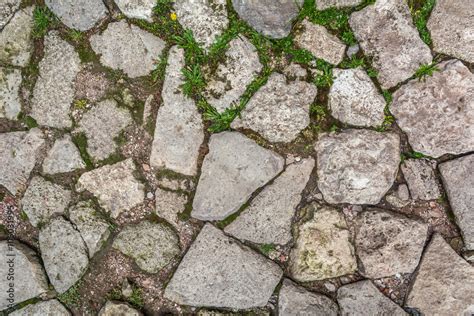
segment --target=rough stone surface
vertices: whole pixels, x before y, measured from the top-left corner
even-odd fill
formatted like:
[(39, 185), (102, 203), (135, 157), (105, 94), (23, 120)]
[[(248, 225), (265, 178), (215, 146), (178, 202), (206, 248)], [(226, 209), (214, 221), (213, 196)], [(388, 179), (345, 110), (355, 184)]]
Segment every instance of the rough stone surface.
[(41, 130), (35, 128), (27, 132), (21, 132), (1, 133), (0, 136), (0, 160), (0, 184), (4, 186), (14, 195), (19, 191), (24, 189), (31, 171), (35, 165), (36, 159), (40, 153), (41, 148), (45, 142)]
[(369, 278), (379, 278), (391, 276), (397, 274), (412, 273), (418, 265), (428, 233), (428, 226), (423, 223), (392, 212), (377, 209), (363, 212), (358, 215), (356, 219), (356, 228), (355, 241), (356, 249), (360, 262), (360, 273)]
[(20, 86), (22, 79), (21, 72), (17, 69), (8, 69), (0, 66), (0, 118), (6, 118), (12, 120), (16, 120), (18, 115), (21, 110), (21, 105), (19, 96), (19, 92)]
[[(26, 246), (16, 241), (10, 243), (4, 239), (0, 243), (0, 252), (3, 258), (0, 264), (0, 270), (1, 276), (0, 281), (0, 285), (4, 290), (0, 291), (0, 311), (6, 309), (10, 303), (16, 304), (38, 296), (48, 291), (48, 281), (35, 252)], [(9, 297), (7, 291), (11, 282), (7, 279), (9, 271), (9, 265), (7, 261), (8, 256), (14, 256), (15, 269), (14, 292), (14, 303), (7, 300)]]
[(69, 210), (69, 217), (71, 221), (78, 229), (88, 249), (89, 257), (92, 258), (96, 252), (100, 249), (107, 240), (110, 234), (109, 224), (104, 219), (97, 215), (97, 212), (87, 201), (79, 202), (79, 203)]
[(210, 136), (209, 151), (204, 160), (201, 174), (193, 202), (192, 217), (204, 220), (221, 220), (237, 211), (248, 199), (254, 191), (268, 182), (283, 170), (284, 159), (272, 151), (262, 148), (253, 141), (236, 132), (224, 132)]
[(391, 111), (396, 118), (399, 126), (408, 136), (408, 140), (415, 151), (434, 157), (438, 157), (446, 153), (459, 154), (474, 150), (474, 92), (474, 75), (462, 62), (455, 60), (449, 60), (437, 65), (439, 71), (421, 81), (415, 79), (404, 85), (394, 93)]
[(315, 163), (313, 159), (309, 158), (297, 163), (289, 165), (286, 169), (272, 184), (267, 186), (250, 204), (248, 208), (241, 213), (238, 218), (225, 228), (225, 232), (239, 239), (264, 244), (286, 244), (292, 239), (291, 230), (291, 225), (294, 214), (295, 216), (296, 206), (301, 202), (301, 194), (307, 184)]
[(122, 130), (133, 122), (132, 118), (128, 110), (123, 108), (118, 108), (116, 100), (104, 100), (85, 113), (78, 125), (76, 131), (85, 133), (87, 140), (87, 151), (94, 161), (99, 161), (105, 159), (115, 152), (117, 145), (114, 139), (119, 136)]
[(155, 65), (165, 46), (165, 42), (152, 34), (134, 25), (129, 25), (124, 20), (117, 22), (113, 22), (108, 25), (107, 29), (100, 34), (93, 35), (90, 39), (91, 47), (96, 53), (101, 55), (100, 59), (101, 63), (108, 67), (124, 71), (130, 78), (134, 78), (148, 75), (155, 67)]
[(204, 306), (238, 308), (244, 309), (266, 305), (282, 275), (282, 271), (279, 266), (245, 246), (241, 245), (234, 240), (224, 235), (221, 231), (210, 224), (206, 224), (184, 257), (166, 288), (164, 297), (180, 304), (195, 306)]
[(66, 135), (62, 138), (57, 140), (56, 141), (46, 157), (43, 162), (42, 168), (44, 173), (49, 174), (53, 174), (70, 172), (75, 170), (84, 168), (86, 166), (81, 157), (79, 151), (75, 145), (72, 141), (70, 135)]
[(474, 250), (474, 155), (471, 155), (463, 157), (440, 164), (439, 167), (444, 185), (448, 195), (448, 198), (457, 222), (462, 232), (465, 247), (470, 250)]
[(317, 0), (316, 3), (316, 8), (319, 10), (323, 10), (334, 7), (339, 8), (347, 7), (356, 6), (362, 3), (364, 1), (362, 0)]
[(400, 184), (402, 185), (399, 185), (396, 191), (395, 191), (391, 194), (386, 196), (385, 198), (388, 203), (397, 208), (401, 208), (409, 204), (410, 202), (409, 198), (410, 198), (409, 192), (408, 190), (408, 186), (404, 184)]
[(155, 223), (144, 221), (135, 225), (125, 227), (114, 240), (113, 247), (128, 256), (132, 257), (140, 268), (149, 273), (157, 273), (169, 263), (175, 257), (180, 254), (179, 239), (172, 229), (161, 223)]
[(109, 212), (113, 218), (117, 218), (121, 212), (126, 211), (142, 202), (144, 198), (144, 185), (135, 178), (133, 173), (136, 169), (132, 159), (128, 159), (112, 165), (107, 165), (86, 173), (82, 174), (77, 183), (76, 188), (79, 191), (87, 190), (97, 197), (101, 206)]
[(172, 169), (170, 170), (187, 175), (195, 175), (197, 172), (197, 161), (199, 154), (199, 150), (204, 138), (203, 126), (202, 119), (193, 100), (184, 95), (181, 87), (184, 83), (184, 77), (181, 70), (185, 66), (184, 51), (176, 46), (170, 49), (164, 84), (161, 96), (163, 100), (163, 102), (158, 111), (150, 160), (151, 167)]
[(357, 270), (357, 265), (353, 247), (350, 241), (350, 234), (345, 220), (343, 214), (335, 209), (327, 207), (320, 207), (316, 204), (311, 204), (304, 209), (305, 213), (313, 213), (313, 218), (300, 225), (298, 231), (298, 237), (295, 245), (290, 254), (290, 270), (291, 274), (295, 280), (303, 282), (327, 279), (341, 276), (353, 273)]
[(238, 105), (240, 98), (245, 91), (247, 87), (255, 78), (262, 68), (256, 48), (252, 45), (248, 39), (243, 36), (234, 39), (229, 43), (229, 47), (225, 54), (225, 58), (224, 62), (219, 64), (215, 73), (211, 74), (207, 86), (205, 93), (209, 103), (215, 107), (220, 112), (234, 105)]
[(45, 3), (49, 8), (66, 26), (82, 31), (86, 31), (90, 29), (100, 20), (106, 16), (107, 10), (102, 0), (45, 0)]
[(181, 226), (181, 222), (179, 219), (178, 214), (179, 214), (185, 211), (185, 207), (187, 202), (187, 198), (182, 194), (174, 192), (168, 191), (158, 188), (155, 192), (155, 207), (157, 215), (163, 218), (175, 227), (179, 229)]
[(90, 69), (94, 66), (89, 65), (89, 67), (84, 67), (77, 75), (75, 81), (75, 99), (79, 100), (84, 99), (88, 100), (93, 103), (96, 103), (101, 100), (105, 97), (108, 91), (109, 86), (111, 86), (111, 82), (103, 72), (97, 72)]
[(63, 293), (78, 281), (87, 269), (88, 262), (87, 249), (79, 232), (75, 230), (70, 222), (59, 217), (54, 219), (39, 232), (39, 243), (43, 262), (50, 281), (58, 293)]
[(11, 65), (23, 67), (28, 64), (33, 49), (32, 36), (31, 34), (33, 26), (33, 13), (34, 7), (32, 6), (16, 12), (14, 16), (10, 19), (9, 23), (4, 26), (0, 33), (0, 62)]
[(400, 159), (399, 145), (400, 141), (398, 135), (391, 133), (380, 133), (373, 131), (349, 129), (337, 134), (326, 134), (321, 136), (315, 147), (317, 153), (318, 187), (328, 203), (377, 204), (393, 184), (397, 172)]
[(20, 6), (21, 0), (3, 0), (0, 4), (0, 30), (8, 23)]
[(299, 9), (303, 4), (303, 0), (236, 0), (232, 0), (233, 6), (240, 18), (247, 22), (252, 27), (262, 34), (271, 38), (282, 38), (288, 36), (291, 30), (292, 22), (298, 15)]
[(350, 20), (350, 25), (365, 54), (373, 58), (372, 62), (374, 67), (378, 72), (378, 79), (384, 89), (390, 88), (411, 77), (422, 64), (431, 64), (432, 58), (429, 47), (420, 39), (418, 31), (414, 26), (408, 5), (404, 0), (379, 0), (374, 5), (370, 5), (359, 11), (352, 13)]
[(341, 315), (346, 316), (352, 315), (354, 316), (377, 315), (386, 315), (401, 316), (408, 315), (403, 309), (381, 293), (373, 283), (369, 279), (345, 285), (339, 288), (337, 294), (337, 300), (341, 309)]
[(301, 29), (297, 33), (294, 40), (296, 45), (311, 52), (316, 58), (319, 58), (336, 65), (343, 61), (346, 45), (334, 35), (328, 32), (326, 28), (323, 26), (315, 24), (306, 19), (300, 25)]
[(44, 38), (45, 48), (44, 56), (39, 65), (39, 76), (34, 89), (33, 94), (31, 116), (36, 120), (39, 125), (44, 125), (57, 128), (71, 128), (72, 122), (68, 112), (74, 98), (74, 80), (81, 68), (79, 55), (69, 43), (62, 39), (57, 31), (52, 31)]
[(474, 2), (461, 0), (438, 0), (431, 13), (427, 26), (430, 32), (434, 50), (441, 53), (465, 60), (466, 62), (474, 63), (474, 39), (473, 35), (474, 27)]
[(384, 111), (386, 102), (383, 97), (378, 91), (376, 87), (367, 74), (361, 67), (356, 69), (333, 69), (334, 81), (330, 89), (328, 101), (328, 107), (331, 111), (332, 116), (344, 123), (359, 126), (378, 126), (382, 124), (385, 118)]
[(190, 29), (193, 33), (194, 37), (198, 43), (202, 45), (207, 49), (213, 44), (217, 37), (221, 35), (228, 26), (229, 22), (227, 17), (226, 0), (203, 0), (199, 1), (189, 0), (182, 0), (174, 2), (174, 8), (175, 8), (178, 20), (185, 29)]
[(468, 315), (473, 312), (472, 307), (474, 300), (474, 267), (459, 257), (456, 253), (444, 240), (440, 235), (435, 234), (425, 252), (413, 285), (407, 298), (406, 305), (412, 307), (416, 308), (425, 315)]
[(307, 78), (308, 74), (307, 70), (300, 65), (296, 63), (290, 63), (288, 66), (283, 69), (283, 72), (288, 79), (291, 80), (300, 80), (304, 81)]
[(279, 297), (278, 302), (279, 302), (278, 309), (279, 315), (284, 316), (314, 315), (337, 316), (338, 314), (338, 306), (330, 299), (323, 295), (310, 292), (303, 288), (296, 285), (288, 279), (285, 279), (279, 293)]
[(401, 168), (404, 176), (407, 182), (412, 198), (416, 200), (431, 200), (439, 198), (441, 194), (435, 174), (436, 162), (428, 159), (406, 159), (401, 166)]
[(35, 176), (32, 180), (21, 201), (23, 211), (27, 214), (29, 220), (34, 227), (38, 226), (39, 224), (47, 222), (53, 215), (59, 214), (63, 214), (69, 204), (71, 197), (71, 191), (65, 189), (58, 185), (45, 180), (41, 177)]
[(98, 316), (119, 316), (117, 315), (124, 316), (142, 316), (143, 314), (125, 303), (119, 302), (107, 301), (106, 303), (99, 312)]
[(147, 20), (149, 22), (153, 22), (153, 9), (157, 2), (153, 0), (115, 0), (115, 2), (119, 8), (126, 16), (130, 18), (143, 19)]
[(41, 301), (37, 303), (29, 305), (21, 309), (15, 311), (8, 315), (15, 316), (68, 316), (72, 314), (56, 299), (46, 301)]
[(274, 73), (269, 78), (266, 84), (255, 93), (247, 104), (245, 109), (241, 113), (241, 117), (234, 120), (231, 125), (232, 128), (248, 128), (257, 132), (267, 139), (272, 142), (290, 142), (294, 140), (303, 129), (307, 127), (310, 121), (309, 114), (309, 108), (315, 97), (317, 92), (315, 85), (301, 81), (296, 81), (287, 83), (284, 75)]

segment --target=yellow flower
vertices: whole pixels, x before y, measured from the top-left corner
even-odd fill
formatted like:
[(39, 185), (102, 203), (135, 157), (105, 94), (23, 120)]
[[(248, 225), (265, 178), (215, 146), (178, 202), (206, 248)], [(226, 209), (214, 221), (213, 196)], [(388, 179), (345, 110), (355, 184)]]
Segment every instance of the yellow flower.
[(170, 17), (172, 21), (176, 21), (177, 19), (177, 14), (174, 12), (173, 11), (170, 15)]

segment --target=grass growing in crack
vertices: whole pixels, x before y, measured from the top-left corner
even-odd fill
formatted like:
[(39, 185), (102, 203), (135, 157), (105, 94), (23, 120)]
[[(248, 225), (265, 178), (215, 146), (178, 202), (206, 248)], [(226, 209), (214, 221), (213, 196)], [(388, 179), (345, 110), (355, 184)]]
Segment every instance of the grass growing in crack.
[(391, 104), (393, 100), (393, 97), (392, 92), (391, 94), (388, 90), (384, 90), (383, 89), (382, 94), (385, 100), (387, 105), (390, 105)]
[(128, 302), (133, 306), (139, 309), (143, 308), (144, 304), (144, 302), (142, 292), (140, 288), (133, 286), (132, 289), (132, 293), (128, 299)]
[(84, 38), (84, 34), (80, 31), (73, 29), (71, 29), (67, 34), (70, 39), (75, 42), (79, 42), (83, 40)]
[(85, 134), (86, 133), (80, 133), (78, 134), (72, 135), (72, 140), (73, 142), (77, 147), (80, 153), (80, 155), (82, 159), (86, 165), (86, 168), (89, 170), (93, 169), (93, 164), (91, 158), (88, 153), (87, 150), (87, 138)]
[[(423, 42), (430, 46), (432, 42), (431, 37), (428, 28), (427, 30), (427, 25), (428, 19), (433, 8), (437, 0), (424, 0), (420, 1), (412, 0), (408, 0), (408, 4), (412, 15), (414, 24), (418, 30), (418, 31)], [(421, 3), (421, 7), (416, 8), (418, 3)]]
[(80, 305), (81, 301), (81, 296), (79, 290), (80, 286), (81, 287), (82, 283), (83, 282), (79, 281), (75, 284), (65, 292), (57, 296), (58, 300), (64, 304), (69, 307), (76, 307)]
[(332, 70), (333, 66), (330, 64), (322, 60), (318, 59), (316, 62), (316, 68), (321, 72), (315, 76), (314, 80), (314, 84), (318, 87), (322, 88), (325, 87), (329, 87), (332, 85), (334, 77), (333, 78)]
[(198, 64), (203, 63), (205, 59), (205, 55), (204, 51), (197, 42), (194, 37), (192, 31), (189, 30), (185, 30), (182, 35), (177, 35), (173, 37), (173, 38), (177, 45), (185, 50), (185, 58), (187, 64)]
[(414, 75), (414, 78), (416, 78), (420, 81), (425, 80), (426, 77), (428, 76), (432, 76), (434, 73), (435, 72), (440, 70), (437, 66), (436, 62), (431, 64), (425, 64), (421, 65)]
[(34, 25), (32, 33), (34, 38), (40, 38), (44, 36), (48, 31), (52, 27), (56, 26), (58, 23), (58, 19), (48, 8), (44, 6), (40, 6), (35, 8), (33, 13)]
[(271, 252), (276, 250), (276, 249), (275, 245), (271, 244), (263, 244), (259, 246), (260, 251), (264, 254), (268, 256)]
[(201, 69), (199, 65), (196, 64), (191, 67), (181, 69), (185, 79), (185, 83), (182, 87), (184, 94), (189, 97), (199, 94), (203, 90), (206, 85), (204, 78), (201, 72)]
[(28, 115), (22, 112), (20, 112), (17, 117), (18, 119), (19, 120), (23, 122), (27, 127), (29, 129), (31, 129), (39, 126), (35, 119)]

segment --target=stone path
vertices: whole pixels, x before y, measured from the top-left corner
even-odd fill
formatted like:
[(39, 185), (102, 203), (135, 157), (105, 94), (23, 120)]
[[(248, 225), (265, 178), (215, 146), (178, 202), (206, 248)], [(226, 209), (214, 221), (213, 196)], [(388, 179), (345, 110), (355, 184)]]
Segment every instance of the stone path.
[(0, 315), (474, 315), (474, 6), (472, 1), (456, 0), (296, 0), (179, 0), (28, 0), (3, 0), (0, 4), (0, 256)]

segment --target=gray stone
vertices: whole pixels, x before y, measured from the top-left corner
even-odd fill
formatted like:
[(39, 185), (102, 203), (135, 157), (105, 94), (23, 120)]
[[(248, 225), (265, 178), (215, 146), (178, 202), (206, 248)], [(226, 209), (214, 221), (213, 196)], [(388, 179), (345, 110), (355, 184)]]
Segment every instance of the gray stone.
[(180, 254), (179, 241), (178, 237), (173, 230), (164, 224), (160, 223), (153, 223), (148, 221), (144, 221), (132, 226), (128, 226), (123, 229), (114, 240), (113, 247), (124, 254), (133, 258), (139, 267), (143, 270), (149, 273), (157, 273), (172, 261), (176, 256)]
[(197, 172), (197, 160), (199, 156), (199, 149), (204, 139), (204, 135), (202, 119), (193, 100), (183, 94), (181, 86), (184, 84), (184, 77), (180, 69), (185, 68), (184, 50), (175, 46), (170, 49), (164, 84), (161, 96), (163, 100), (163, 102), (158, 111), (150, 159), (150, 166), (158, 168), (166, 168), (187, 175), (195, 175)]
[(75, 145), (72, 141), (70, 135), (65, 135), (60, 139), (56, 140), (53, 146), (46, 157), (43, 162), (42, 168), (44, 173), (49, 174), (53, 174), (70, 172), (75, 170), (84, 168), (86, 166), (81, 157), (79, 151)]
[(342, 213), (335, 209), (327, 207), (320, 207), (316, 204), (311, 204), (304, 209), (304, 213), (312, 213), (313, 217), (298, 227), (298, 237), (295, 245), (290, 254), (290, 262), (289, 266), (291, 274), (295, 280), (304, 282), (327, 279), (342, 276), (348, 274), (355, 273), (357, 269), (357, 265), (353, 247), (350, 240), (350, 234), (346, 222)]
[(75, 100), (82, 100), (86, 99), (92, 103), (96, 103), (101, 100), (105, 98), (110, 87), (111, 83), (104, 72), (96, 71), (92, 70), (94, 67), (92, 63), (86, 65), (77, 75), (75, 81)]
[(99, 312), (98, 315), (99, 316), (142, 316), (143, 314), (125, 303), (119, 302), (107, 301), (106, 303)]
[(192, 217), (204, 220), (221, 220), (234, 213), (246, 202), (253, 192), (267, 183), (283, 170), (284, 160), (281, 156), (256, 144), (255, 142), (236, 132), (224, 132), (210, 136), (209, 151), (204, 160), (201, 174), (193, 202)]
[(233, 121), (231, 125), (232, 128), (247, 128), (256, 131), (271, 142), (290, 142), (294, 140), (302, 130), (308, 126), (310, 121), (309, 112), (309, 108), (317, 93), (317, 89), (315, 85), (302, 81), (296, 81), (287, 83), (285, 76), (274, 72), (269, 78), (266, 84), (255, 93), (247, 104), (245, 109), (241, 112), (241, 116)]
[(406, 159), (401, 166), (404, 177), (408, 184), (412, 198), (416, 200), (431, 200), (439, 198), (441, 195), (437, 180), (435, 175), (436, 161), (425, 159)]
[(473, 313), (474, 291), (474, 267), (459, 257), (456, 253), (444, 240), (440, 235), (435, 234), (423, 255), (423, 259), (421, 263), (410, 291), (407, 297), (406, 305), (417, 309), (425, 315), (469, 315)]
[(115, 152), (118, 147), (114, 139), (118, 137), (123, 129), (133, 123), (132, 118), (128, 110), (124, 108), (119, 108), (115, 100), (110, 99), (100, 102), (87, 112), (83, 114), (83, 116), (78, 125), (76, 131), (85, 133), (87, 140), (87, 151), (94, 161), (99, 161), (105, 159)]
[(300, 65), (296, 63), (292, 63), (283, 69), (283, 72), (288, 79), (291, 80), (299, 80), (303, 81), (307, 79), (308, 74), (307, 70)]
[(227, 17), (226, 0), (203, 0), (199, 1), (189, 0), (180, 0), (173, 3), (176, 12), (178, 20), (185, 29), (190, 29), (193, 33), (194, 37), (199, 44), (203, 45), (205, 49), (208, 49), (219, 36), (227, 29), (229, 22)]
[(33, 226), (37, 227), (40, 224), (47, 222), (53, 215), (62, 214), (64, 213), (71, 199), (71, 191), (65, 189), (58, 185), (45, 180), (41, 177), (35, 176), (32, 180), (21, 201), (22, 209), (27, 215), (29, 220)]
[(145, 31), (134, 25), (129, 25), (123, 20), (118, 22), (113, 22), (108, 25), (107, 29), (100, 34), (92, 35), (90, 39), (91, 47), (96, 53), (101, 55), (100, 59), (101, 63), (108, 67), (124, 71), (130, 78), (134, 78), (148, 75), (155, 67), (157, 61), (165, 47), (165, 42), (151, 33)]
[(409, 78), (424, 64), (431, 64), (432, 58), (429, 47), (420, 39), (419, 34), (412, 21), (412, 17), (407, 2), (402, 0), (378, 0), (374, 5), (370, 5), (359, 11), (352, 13), (350, 19), (350, 25), (365, 54), (372, 58), (373, 67), (378, 71), (378, 79), (383, 89), (388, 89)]
[(260, 62), (258, 54), (255, 47), (251, 44), (249, 40), (243, 36), (239, 36), (229, 43), (229, 49), (225, 52), (225, 61), (219, 64), (215, 72), (210, 74), (205, 93), (209, 103), (216, 108), (219, 112), (223, 112), (225, 109), (239, 104), (240, 98), (245, 91), (247, 87), (256, 77), (263, 67)]
[(263, 191), (250, 203), (249, 207), (240, 214), (238, 218), (225, 228), (225, 232), (241, 240), (245, 240), (262, 244), (286, 244), (292, 239), (291, 230), (292, 220), (295, 214), (296, 208), (301, 200), (301, 194), (307, 183), (315, 164), (314, 159), (310, 158), (304, 160), (300, 163), (296, 163), (289, 165), (283, 173), (271, 184), (265, 187)]
[(45, 0), (45, 3), (49, 8), (66, 26), (82, 31), (86, 31), (92, 28), (96, 23), (107, 15), (107, 10), (102, 0)]
[(74, 81), (81, 68), (80, 59), (78, 54), (71, 45), (60, 37), (58, 31), (51, 31), (44, 39), (45, 50), (43, 58), (39, 64), (39, 76), (36, 82), (33, 92), (31, 115), (39, 124), (57, 128), (68, 128), (72, 126), (69, 110), (74, 98)]
[(409, 193), (407, 185), (404, 184), (400, 184), (402, 185), (399, 185), (396, 191), (386, 197), (386, 201), (393, 206), (397, 208), (401, 208), (404, 207), (410, 203), (409, 196), (410, 198)]
[(22, 132), (0, 133), (0, 148), (3, 148), (0, 152), (0, 184), (4, 186), (14, 195), (18, 192), (26, 188), (26, 183), (40, 153), (40, 151), (44, 143), (43, 133), (37, 127), (27, 132)]
[(68, 316), (72, 314), (56, 299), (46, 301), (41, 301), (37, 303), (29, 305), (21, 309), (14, 311), (8, 315), (15, 316)]
[(156, 214), (163, 218), (171, 224), (178, 229), (181, 227), (181, 222), (178, 215), (185, 211), (185, 207), (187, 202), (187, 199), (185, 195), (179, 193), (168, 191), (158, 188), (155, 192), (155, 198)]
[(357, 216), (355, 226), (355, 242), (357, 254), (360, 261), (359, 272), (367, 278), (377, 278), (388, 277), (397, 274), (412, 273), (418, 265), (428, 233), (428, 225), (420, 221), (414, 220), (393, 212), (385, 211), (377, 209), (363, 212)]
[(358, 44), (354, 44), (354, 45), (348, 47), (346, 53), (347, 57), (351, 58), (355, 55), (358, 54), (359, 50), (360, 50), (360, 46)]
[(20, 6), (21, 2), (21, 0), (3, 0), (0, 4), (0, 30), (8, 23)]
[(356, 69), (333, 69), (334, 81), (330, 89), (328, 100), (328, 106), (331, 111), (332, 116), (342, 122), (347, 124), (366, 127), (370, 126), (374, 127), (382, 124), (385, 118), (384, 111), (386, 103), (383, 97), (378, 91), (376, 87), (367, 74), (361, 67)]
[(99, 251), (110, 235), (109, 223), (98, 215), (96, 210), (91, 206), (90, 202), (82, 201), (69, 210), (69, 218), (79, 231), (88, 249), (89, 257), (92, 258), (97, 251)]
[(295, 36), (294, 41), (297, 46), (310, 52), (317, 58), (319, 58), (336, 65), (343, 61), (346, 46), (338, 37), (329, 33), (325, 27), (311, 22), (306, 18), (299, 27), (300, 27)]
[(403, 309), (381, 293), (369, 279), (345, 285), (339, 288), (337, 294), (337, 300), (341, 309), (341, 315), (346, 316), (385, 315), (401, 316), (408, 315)]
[(0, 33), (0, 62), (11, 65), (23, 67), (27, 65), (30, 59), (31, 54), (33, 50), (32, 34), (33, 22), (33, 13), (34, 7), (31, 6), (24, 9), (17, 11), (14, 16), (10, 19), (9, 23), (4, 26)]
[(210, 224), (206, 224), (198, 235), (181, 262), (165, 290), (164, 297), (182, 305), (201, 306), (224, 307), (239, 309), (243, 309), (261, 306), (265, 306), (278, 283), (283, 273), (279, 266), (247, 247), (224, 235), (221, 231)]
[(284, 279), (283, 284), (279, 292), (278, 311), (280, 316), (322, 315), (329, 316), (338, 316), (338, 305), (324, 295), (310, 292), (302, 287), (296, 285), (288, 279)]
[(99, 202), (104, 209), (108, 211), (113, 218), (117, 218), (121, 212), (126, 211), (139, 204), (144, 200), (144, 185), (135, 178), (133, 174), (136, 168), (131, 158), (112, 165), (106, 165), (97, 169), (82, 174), (77, 183), (76, 188), (80, 192), (86, 190), (98, 198)]
[[(3, 289), (0, 292), (0, 311), (5, 310), (9, 304), (14, 305), (38, 296), (48, 291), (48, 281), (35, 252), (26, 246), (16, 241), (9, 242), (3, 239), (0, 243), (0, 252), (3, 258), (0, 264), (0, 272), (2, 276), (0, 279), (0, 285)], [(12, 301), (9, 300), (9, 293), (6, 292), (11, 288), (8, 284), (12, 281), (7, 279), (10, 268), (7, 259), (11, 256), (14, 260), (14, 297)]]
[(40, 230), (39, 237), (39, 243), (43, 262), (50, 281), (58, 293), (64, 293), (80, 279), (87, 269), (88, 263), (87, 248), (79, 232), (75, 230), (71, 223), (59, 217), (52, 220), (50, 223)]
[(455, 60), (450, 60), (441, 63), (437, 66), (439, 71), (421, 81), (415, 79), (404, 85), (393, 94), (393, 102), (391, 106), (391, 111), (395, 117), (399, 126), (408, 136), (408, 140), (415, 151), (434, 157), (439, 157), (446, 153), (457, 154), (465, 153), (474, 150), (474, 99), (474, 75), (462, 62)]
[(316, 6), (317, 10), (323, 10), (335, 7), (335, 8), (339, 8), (356, 6), (362, 3), (364, 1), (362, 0), (317, 0), (316, 2)]
[(233, 7), (238, 14), (240, 18), (247, 22), (248, 24), (262, 34), (271, 38), (282, 38), (288, 36), (291, 30), (292, 22), (297, 16), (300, 8), (303, 4), (303, 0), (232, 0)]
[(171, 177), (163, 177), (157, 181), (157, 184), (162, 187), (173, 191), (189, 191), (193, 190), (194, 186), (194, 185), (193, 181), (188, 178), (182, 179), (175, 179)]
[(115, 2), (121, 11), (129, 18), (144, 19), (151, 23), (153, 22), (153, 9), (156, 4), (155, 0), (115, 0)]
[(349, 129), (337, 134), (324, 134), (315, 145), (317, 154), (318, 186), (327, 202), (334, 204), (339, 203), (362, 204), (377, 204), (392, 186), (396, 176), (400, 159), (400, 143), (399, 136), (393, 133), (379, 133), (374, 131)]
[(474, 250), (474, 165), (474, 154), (470, 155), (442, 163), (439, 167), (444, 185), (446, 190), (451, 207), (462, 233), (465, 246), (468, 250)]
[(6, 118), (10, 120), (16, 120), (18, 115), (21, 110), (21, 105), (19, 95), (19, 91), (22, 78), (20, 70), (16, 69), (8, 69), (0, 66), (0, 118)]
[(474, 3), (471, 1), (457, 0), (437, 0), (435, 6), (431, 13), (427, 26), (430, 33), (433, 44), (434, 51), (455, 57), (474, 64), (474, 39), (473, 35), (474, 27), (474, 18), (472, 13), (474, 12)]

